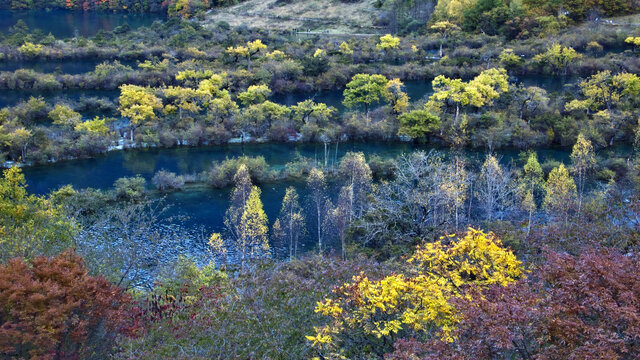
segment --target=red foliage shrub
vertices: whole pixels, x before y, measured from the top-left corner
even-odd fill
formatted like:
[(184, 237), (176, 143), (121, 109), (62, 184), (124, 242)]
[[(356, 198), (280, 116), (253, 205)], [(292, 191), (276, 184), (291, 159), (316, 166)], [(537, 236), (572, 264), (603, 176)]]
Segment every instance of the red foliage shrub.
[(395, 342), (396, 351), (389, 357), (395, 359), (526, 359), (579, 359), (583, 360), (636, 359), (640, 358), (640, 263), (637, 257), (623, 255), (610, 250), (591, 250), (577, 257), (555, 253), (549, 254), (546, 263), (528, 279), (507, 287), (497, 287), (483, 293), (484, 297), (458, 303), (464, 318), (457, 332), (458, 339), (452, 343), (437, 341), (425, 343), (405, 339)]
[(89, 276), (80, 257), (70, 250), (53, 257), (38, 257), (30, 264), (20, 258), (11, 259), (7, 264), (0, 265), (0, 357), (5, 356), (35, 359), (44, 359), (89, 358), (109, 349), (117, 335), (133, 330), (126, 321), (126, 307), (130, 302), (130, 297), (124, 293), (122, 289), (112, 285), (102, 277)]

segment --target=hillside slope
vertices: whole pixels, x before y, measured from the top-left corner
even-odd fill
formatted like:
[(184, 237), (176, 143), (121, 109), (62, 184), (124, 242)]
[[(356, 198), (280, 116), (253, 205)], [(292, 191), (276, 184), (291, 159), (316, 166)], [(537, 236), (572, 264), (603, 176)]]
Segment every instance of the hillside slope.
[(328, 1), (324, 0), (249, 0), (237, 5), (213, 11), (207, 15), (206, 23), (213, 24), (219, 21), (224, 21), (233, 26), (243, 25), (268, 29), (294, 29), (318, 31), (343, 32), (356, 32), (360, 31), (369, 32), (373, 31), (373, 20), (380, 14), (380, 10), (374, 7), (375, 0), (363, 0), (357, 3), (343, 3), (337, 0)]

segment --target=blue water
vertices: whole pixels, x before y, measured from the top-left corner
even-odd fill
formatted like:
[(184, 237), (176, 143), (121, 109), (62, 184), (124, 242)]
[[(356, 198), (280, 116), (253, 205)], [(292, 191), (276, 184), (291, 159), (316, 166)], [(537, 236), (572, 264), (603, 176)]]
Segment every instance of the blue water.
[(133, 29), (144, 26), (147, 27), (157, 20), (164, 20), (166, 15), (159, 13), (149, 13), (141, 14), (100, 12), (92, 11), (88, 12), (76, 11), (53, 10), (49, 11), (43, 10), (30, 10), (22, 11), (0, 10), (0, 32), (5, 33), (20, 20), (24, 21), (31, 31), (38, 29), (45, 34), (51, 33), (57, 38), (66, 38), (73, 37), (77, 35), (88, 37), (94, 36), (101, 30), (106, 31), (110, 31), (119, 26), (126, 24)]

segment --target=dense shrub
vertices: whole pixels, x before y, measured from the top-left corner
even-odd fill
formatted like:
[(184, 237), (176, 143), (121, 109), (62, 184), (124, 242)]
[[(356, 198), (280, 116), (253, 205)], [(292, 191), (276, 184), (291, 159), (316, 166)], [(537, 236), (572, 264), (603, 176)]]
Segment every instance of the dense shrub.
[(151, 180), (154, 186), (159, 190), (163, 191), (167, 190), (180, 189), (184, 186), (185, 181), (183, 177), (175, 174), (175, 173), (164, 170), (160, 170), (155, 174)]
[(131, 331), (127, 309), (130, 299), (123, 291), (107, 282), (104, 278), (89, 276), (83, 264), (82, 259), (70, 250), (54, 257), (38, 257), (28, 264), (24, 259), (16, 258), (0, 266), (0, 354), (11, 358), (52, 359), (72, 358), (95, 359), (105, 358), (112, 350), (115, 338), (119, 335)]
[(211, 185), (218, 188), (225, 187), (231, 184), (238, 168), (243, 164), (247, 166), (251, 178), (254, 183), (259, 183), (264, 181), (272, 175), (268, 170), (268, 166), (263, 156), (253, 157), (242, 156), (237, 158), (227, 159), (221, 162), (215, 161), (207, 173), (208, 180)]
[(145, 195), (146, 191), (146, 180), (140, 176), (134, 177), (127, 177), (119, 178), (114, 184), (114, 188), (116, 197), (121, 200), (126, 200), (133, 201), (142, 199)]

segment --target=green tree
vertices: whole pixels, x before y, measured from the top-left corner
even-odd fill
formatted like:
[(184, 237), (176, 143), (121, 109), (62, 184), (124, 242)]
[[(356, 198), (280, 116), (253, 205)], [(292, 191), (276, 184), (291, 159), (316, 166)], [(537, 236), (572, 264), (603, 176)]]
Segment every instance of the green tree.
[(537, 154), (533, 151), (528, 157), (523, 169), (522, 175), (520, 178), (518, 192), (520, 196), (520, 203), (522, 207), (528, 211), (527, 235), (529, 235), (532, 226), (533, 214), (536, 209), (536, 193), (543, 187), (543, 171), (538, 161)]
[(388, 82), (387, 78), (383, 75), (376, 74), (372, 75), (368, 74), (356, 74), (346, 86), (346, 88), (343, 93), (344, 98), (343, 103), (347, 107), (351, 108), (359, 104), (363, 104), (365, 108), (365, 112), (368, 119), (369, 113), (369, 107), (372, 103), (376, 103), (384, 96), (385, 88)]
[(329, 107), (323, 103), (315, 103), (312, 99), (308, 99), (291, 106), (294, 117), (294, 120), (302, 124), (306, 124), (312, 121), (319, 125), (324, 125), (336, 111), (334, 107)]
[(398, 131), (399, 135), (405, 135), (415, 139), (423, 139), (430, 134), (440, 128), (441, 124), (440, 118), (432, 113), (431, 111), (424, 109), (413, 110), (399, 116), (400, 126)]

